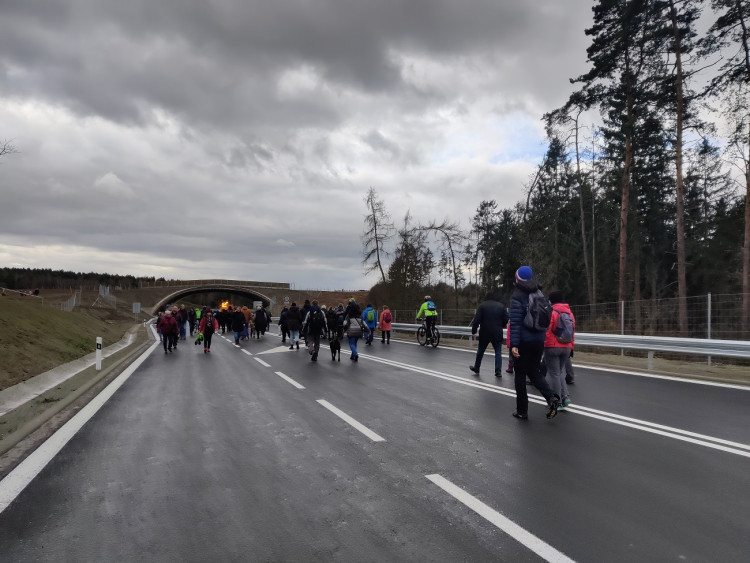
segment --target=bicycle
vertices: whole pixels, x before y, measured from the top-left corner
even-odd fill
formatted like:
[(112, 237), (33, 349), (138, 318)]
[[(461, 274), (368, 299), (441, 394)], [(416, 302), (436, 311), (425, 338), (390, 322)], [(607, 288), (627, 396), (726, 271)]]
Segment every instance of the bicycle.
[[(417, 331), (417, 340), (420, 346), (426, 346), (426, 325), (423, 320), (421, 325)], [(440, 337), (440, 333), (436, 325), (432, 325), (432, 339), (430, 343), (433, 348), (437, 347), (439, 345)]]

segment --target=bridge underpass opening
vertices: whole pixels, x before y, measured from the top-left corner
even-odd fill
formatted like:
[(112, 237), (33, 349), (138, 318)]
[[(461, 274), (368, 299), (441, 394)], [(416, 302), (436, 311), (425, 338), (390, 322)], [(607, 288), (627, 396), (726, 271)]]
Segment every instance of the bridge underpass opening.
[(220, 287), (212, 287), (191, 288), (181, 289), (161, 299), (151, 310), (151, 315), (156, 315), (159, 311), (163, 311), (167, 305), (178, 306), (181, 304), (181, 300), (190, 301), (189, 297), (193, 295), (209, 296), (200, 300), (196, 305), (205, 305), (215, 309), (219, 309), (221, 301), (229, 300), (231, 305), (252, 307), (255, 302), (261, 302), (267, 308), (272, 308), (275, 303), (275, 300), (259, 292), (247, 289)]

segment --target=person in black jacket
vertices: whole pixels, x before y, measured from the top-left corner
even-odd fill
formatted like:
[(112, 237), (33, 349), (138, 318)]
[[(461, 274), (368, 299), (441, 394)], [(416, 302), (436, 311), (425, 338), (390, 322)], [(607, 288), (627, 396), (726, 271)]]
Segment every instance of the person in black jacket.
[(284, 343), (286, 342), (286, 338), (289, 332), (287, 321), (288, 306), (284, 306), (281, 311), (278, 322), (280, 329), (282, 339), (281, 342)]
[(516, 393), (517, 410), (513, 413), (514, 417), (524, 420), (528, 418), (528, 397), (526, 387), (526, 377), (537, 388), (547, 401), (549, 408), (547, 414), (547, 419), (556, 416), (560, 397), (554, 393), (540, 373), (539, 368), (544, 351), (544, 344), (546, 336), (546, 330), (538, 330), (529, 327), (523, 322), (529, 309), (529, 294), (539, 291), (539, 285), (530, 266), (521, 266), (515, 274), (515, 282), (516, 288), (511, 296), (510, 309), (510, 341), (511, 349), (514, 359), (514, 381)]
[(482, 358), (488, 345), (492, 344), (495, 355), (494, 375), (502, 378), (502, 355), (503, 329), (508, 321), (508, 314), (504, 305), (501, 301), (497, 291), (487, 292), (484, 300), (477, 309), (472, 324), (472, 337), (475, 337), (479, 328), (479, 340), (475, 363), (468, 368), (475, 374), (479, 375)]
[(297, 305), (293, 302), (288, 310), (286, 319), (288, 328), (290, 335), (290, 350), (294, 349), (296, 344), (296, 349), (299, 350), (299, 333), (302, 322), (301, 312)]
[(238, 306), (231, 314), (231, 328), (234, 334), (234, 341), (236, 346), (239, 346), (240, 342), (240, 333), (243, 331), (247, 324), (246, 320), (244, 315)]

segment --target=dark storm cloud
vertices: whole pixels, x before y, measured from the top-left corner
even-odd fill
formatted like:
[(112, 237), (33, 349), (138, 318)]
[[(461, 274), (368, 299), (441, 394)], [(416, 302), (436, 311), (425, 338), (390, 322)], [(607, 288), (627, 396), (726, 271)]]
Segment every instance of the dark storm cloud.
[[(564, 24), (564, 9), (556, 21), (545, 17), (544, 2), (513, 3), (477, 1), (459, 2), (434, 0), (357, 2), (327, 0), (287, 2), (202, 2), (130, 0), (126, 2), (66, 1), (63, 8), (57, 0), (46, 2), (11, 2), (2, 12), (0, 23), (0, 56), (5, 70), (2, 88), (6, 96), (38, 96), (67, 106), (82, 115), (97, 114), (114, 120), (140, 122), (150, 118), (149, 107), (162, 107), (191, 121), (232, 124), (256, 123), (258, 127), (288, 123), (297, 126), (331, 126), (343, 119), (332, 100), (308, 99), (280, 101), (274, 90), (279, 71), (305, 64), (316, 70), (327, 82), (343, 88), (370, 92), (407, 89), (390, 55), (393, 48), (441, 58), (495, 49), (512, 54), (520, 43), (530, 48), (559, 33)], [(23, 68), (19, 76), (11, 69)]]
[[(124, 255), (111, 263), (126, 274), (134, 253), (146, 264), (180, 264), (181, 272), (199, 272), (201, 263), (211, 264), (211, 275), (230, 277), (248, 263), (275, 277), (309, 269), (337, 281), (315, 284), (321, 287), (359, 287), (363, 199), (368, 186), (375, 186), (395, 216), (402, 217), (407, 208), (426, 215), (419, 220), (441, 219), (447, 209), (461, 222), (482, 198), (514, 198), (534, 157), (539, 117), (566, 99), (569, 77), (580, 74), (585, 58), (584, 21), (591, 14), (587, 0), (515, 0), (511, 3), (486, 0), (286, 0), (272, 1), (214, 0), (3, 0), (0, 4), (0, 139), (13, 138), (22, 152), (0, 161), (0, 235), (23, 248), (17, 253), (0, 244), (0, 257), (17, 264), (40, 248), (39, 260), (55, 261), (60, 247), (81, 246), (80, 263), (94, 252), (98, 260)], [(208, 214), (217, 224), (216, 230), (197, 230)], [(510, 162), (520, 153), (524, 162)]]

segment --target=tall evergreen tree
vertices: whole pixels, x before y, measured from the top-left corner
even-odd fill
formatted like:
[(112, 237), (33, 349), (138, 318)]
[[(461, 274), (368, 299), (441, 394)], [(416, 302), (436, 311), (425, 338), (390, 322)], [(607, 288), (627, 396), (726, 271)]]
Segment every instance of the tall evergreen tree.
[(655, 57), (651, 24), (654, 16), (652, 3), (645, 0), (601, 0), (594, 8), (594, 25), (585, 31), (593, 40), (587, 51), (588, 59), (591, 63), (591, 70), (573, 81), (582, 85), (582, 89), (573, 95), (584, 101), (585, 107), (600, 106), (610, 137), (618, 136), (622, 146), (621, 160), (618, 164), (620, 212), (619, 227), (618, 301), (626, 298), (629, 233), (628, 229), (631, 212), (631, 180), (634, 152), (633, 139), (638, 123), (637, 113), (640, 106), (647, 106), (650, 98), (649, 79), (653, 78), (651, 66)]
[(427, 244), (426, 237), (426, 232), (412, 227), (410, 214), (408, 210), (403, 221), (403, 226), (398, 231), (399, 243), (395, 250), (395, 257), (388, 270), (388, 277), (395, 285), (412, 294), (429, 283), (430, 274), (435, 265), (433, 255)]
[[(731, 89), (736, 89), (738, 95), (737, 104), (732, 108), (734, 122), (747, 124), (735, 128), (730, 142), (739, 143), (735, 146), (741, 147), (741, 158), (745, 163), (744, 175), (745, 191), (744, 226), (744, 237), (742, 256), (743, 330), (747, 330), (750, 325), (750, 126), (748, 122), (747, 99), (750, 86), (750, 3), (746, 0), (711, 0), (711, 6), (718, 16), (702, 41), (702, 53), (706, 56), (722, 51), (724, 62), (711, 83), (709, 93), (720, 96), (727, 93)], [(740, 140), (740, 136), (744, 136), (744, 140)]]

